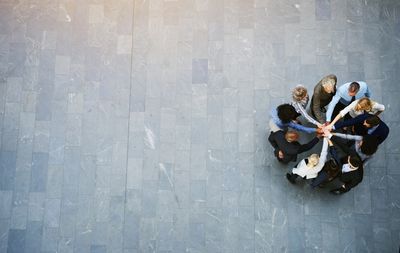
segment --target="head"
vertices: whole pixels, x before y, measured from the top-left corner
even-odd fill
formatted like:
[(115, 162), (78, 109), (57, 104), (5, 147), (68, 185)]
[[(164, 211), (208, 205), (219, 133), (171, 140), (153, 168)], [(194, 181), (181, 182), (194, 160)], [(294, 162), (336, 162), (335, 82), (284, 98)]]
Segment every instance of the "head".
[(288, 104), (283, 104), (279, 106), (278, 105), (277, 110), (278, 116), (280, 120), (284, 123), (288, 123), (293, 120), (296, 119), (297, 113), (295, 109), (292, 105)]
[(362, 162), (361, 158), (357, 155), (352, 155), (348, 156), (348, 163), (353, 169), (357, 169), (361, 167), (362, 166)]
[(292, 97), (294, 101), (299, 102), (308, 97), (307, 90), (305, 86), (301, 85), (297, 85), (292, 91)]
[(365, 136), (364, 136), (360, 146), (361, 152), (366, 155), (370, 156), (374, 154), (377, 150), (379, 144), (377, 136), (367, 135)]
[(323, 79), (322, 81), (322, 85), (325, 91), (325, 92), (329, 93), (333, 93), (335, 91), (335, 87), (337, 82), (337, 77), (334, 75), (329, 75), (328, 77)]
[(287, 131), (285, 135), (285, 139), (289, 142), (293, 142), (298, 140), (299, 138), (299, 134), (297, 132), (293, 131)]
[(312, 166), (310, 167), (315, 167), (319, 162), (319, 155), (317, 154), (311, 154), (308, 158), (308, 164)]
[(363, 124), (366, 128), (371, 128), (376, 126), (380, 124), (381, 121), (379, 117), (375, 115), (372, 115), (364, 121)]
[(360, 84), (356, 82), (352, 82), (349, 86), (348, 91), (348, 95), (352, 97), (356, 95), (360, 88)]
[(355, 110), (358, 111), (366, 111), (368, 112), (372, 110), (372, 103), (370, 99), (368, 98), (363, 98), (359, 100), (356, 105)]

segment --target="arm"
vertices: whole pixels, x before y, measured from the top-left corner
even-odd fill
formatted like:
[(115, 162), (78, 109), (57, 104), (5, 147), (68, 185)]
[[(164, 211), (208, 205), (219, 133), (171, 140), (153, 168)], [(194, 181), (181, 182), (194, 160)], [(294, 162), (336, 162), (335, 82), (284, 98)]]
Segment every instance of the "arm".
[(328, 152), (328, 139), (326, 138), (323, 139), (323, 144), (322, 149), (320, 154), (320, 158), (318, 166), (321, 164), (321, 170), (324, 165), (325, 164)]
[(375, 102), (373, 106), (373, 110), (376, 111), (375, 115), (377, 116), (385, 110), (385, 106), (382, 104)]
[(302, 144), (299, 148), (297, 153), (299, 154), (303, 152), (307, 151), (314, 147), (319, 141), (320, 140), (316, 137), (314, 138), (309, 142), (305, 144)]
[(268, 140), (272, 146), (276, 149), (278, 148), (278, 145), (276, 141), (273, 137), (274, 133), (271, 132), (270, 136), (269, 136)]
[(332, 128), (335, 124), (335, 123), (341, 119), (342, 117), (341, 113), (340, 112), (328, 126), (328, 128), (331, 128), (332, 130)]
[(328, 139), (326, 138), (324, 138), (323, 142), (323, 146), (320, 155), (319, 163), (312, 169), (317, 173), (322, 169), (325, 164), (327, 156), (328, 150)]
[(365, 96), (369, 98), (371, 97), (371, 93), (369, 89), (367, 84), (365, 82), (366, 88)]
[(330, 124), (330, 128), (331, 127), (339, 120), (343, 117), (353, 109), (355, 108), (358, 102), (358, 100), (354, 101), (343, 109), (339, 113), (335, 118)]
[(334, 125), (334, 129), (339, 129), (345, 127), (352, 126), (361, 123), (370, 116), (369, 114), (365, 113), (363, 114), (358, 116), (352, 119), (341, 122), (339, 122)]
[(314, 133), (316, 132), (316, 128), (306, 127), (302, 125), (292, 122), (291, 122), (287, 125), (290, 127), (296, 130), (309, 133)]
[(314, 89), (314, 93), (312, 101), (312, 109), (315, 116), (320, 123), (324, 123), (325, 121), (325, 120), (321, 112), (320, 107), (321, 109), (320, 98), (320, 90), (318, 89), (322, 88), (322, 84), (320, 85), (321, 81)]
[(363, 139), (363, 137), (358, 135), (353, 135), (338, 133), (332, 133), (332, 135), (345, 139), (350, 140), (354, 140), (359, 141)]
[(336, 93), (334, 97), (333, 97), (331, 102), (329, 103), (328, 108), (326, 115), (326, 121), (330, 122), (331, 121), (331, 117), (335, 107), (338, 102), (339, 102), (340, 98), (340, 88), (339, 88)]
[(298, 106), (298, 108), (301, 114), (304, 118), (306, 118), (307, 121), (315, 125), (320, 126), (321, 124), (309, 115), (306, 111), (303, 106)]
[(329, 148), (329, 151), (333, 159), (335, 160), (339, 167), (343, 166), (342, 165), (342, 163), (341, 163), (339, 158), (338, 157), (336, 148), (334, 146), (331, 146), (330, 150)]
[(280, 120), (278, 117), (276, 108), (272, 109), (270, 112), (270, 116), (274, 123), (277, 124), (281, 121)]

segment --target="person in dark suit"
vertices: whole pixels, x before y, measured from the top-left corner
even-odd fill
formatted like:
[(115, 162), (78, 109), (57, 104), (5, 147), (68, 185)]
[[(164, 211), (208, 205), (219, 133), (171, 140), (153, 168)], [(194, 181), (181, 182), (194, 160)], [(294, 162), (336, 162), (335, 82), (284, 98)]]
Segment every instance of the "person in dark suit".
[(376, 136), (378, 139), (378, 144), (381, 144), (387, 137), (389, 133), (389, 127), (377, 116), (366, 113), (355, 117), (355, 118), (336, 123), (332, 129), (335, 130), (350, 126), (354, 126), (353, 130), (354, 134), (362, 136), (369, 135)]
[(363, 181), (363, 164), (362, 160), (355, 150), (351, 149), (345, 145), (338, 144), (341, 143), (334, 140), (339, 141), (335, 135), (331, 139), (337, 144), (347, 155), (341, 159), (339, 159), (335, 148), (333, 145), (330, 150), (332, 158), (336, 161), (340, 169), (340, 174), (339, 179), (341, 183), (341, 187), (331, 190), (330, 192), (337, 195), (342, 194), (349, 191)]
[(274, 148), (274, 153), (278, 161), (282, 163), (287, 164), (293, 161), (294, 163), (297, 159), (297, 155), (301, 153), (309, 150), (317, 144), (319, 140), (317, 137), (313, 138), (312, 140), (305, 144), (300, 144), (298, 141), (299, 136), (297, 132), (293, 131), (289, 131), (285, 132), (281, 130), (275, 132), (271, 132), (268, 139), (271, 144)]

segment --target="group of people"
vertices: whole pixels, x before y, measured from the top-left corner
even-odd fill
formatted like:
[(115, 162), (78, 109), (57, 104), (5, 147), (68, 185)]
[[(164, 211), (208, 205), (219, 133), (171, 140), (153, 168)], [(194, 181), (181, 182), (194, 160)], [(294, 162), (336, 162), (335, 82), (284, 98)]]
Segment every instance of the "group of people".
[[(371, 93), (366, 83), (361, 81), (346, 83), (337, 88), (337, 77), (333, 75), (327, 75), (315, 86), (310, 105), (310, 115), (307, 111), (307, 106), (309, 102), (309, 95), (306, 88), (302, 85), (296, 86), (292, 91), (292, 99), (290, 103), (282, 104), (272, 110), (269, 124), (271, 131), (268, 139), (274, 149), (274, 154), (278, 161), (284, 164), (297, 161), (298, 155), (311, 149), (322, 139), (323, 143), (320, 154), (312, 154), (299, 162), (286, 176), (289, 182), (293, 184), (300, 178), (311, 181), (311, 187), (323, 187), (332, 181), (339, 182), (330, 192), (334, 194), (342, 194), (359, 184), (363, 178), (363, 169), (376, 152), (379, 146), (388, 137), (389, 129), (379, 116), (385, 110), (385, 106), (371, 99)], [(299, 132), (316, 133), (316, 137), (304, 144), (299, 143)], [(301, 115), (308, 123), (298, 120)], [(305, 126), (311, 124), (315, 126)]]

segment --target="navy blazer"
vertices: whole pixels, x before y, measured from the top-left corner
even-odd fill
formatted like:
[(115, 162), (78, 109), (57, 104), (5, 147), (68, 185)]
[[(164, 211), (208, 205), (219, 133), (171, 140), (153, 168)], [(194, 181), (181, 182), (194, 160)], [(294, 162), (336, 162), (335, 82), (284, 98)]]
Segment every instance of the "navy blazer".
[[(292, 142), (288, 142), (285, 138), (285, 132), (281, 130), (280, 130), (276, 132), (271, 132), (269, 137), (268, 139), (271, 144), (274, 148), (274, 154), (278, 160), (279, 161), (286, 164), (293, 161), (294, 163), (297, 159), (297, 155), (301, 153), (309, 150), (315, 146), (319, 141), (320, 140), (316, 137), (312, 139), (312, 140), (305, 144), (300, 144), (300, 143), (296, 141)], [(284, 158), (282, 159), (278, 158), (278, 153), (280, 149), (284, 153)]]
[[(366, 128), (363, 124), (364, 121), (371, 116), (371, 114), (365, 113), (363, 114), (351, 119), (339, 122), (338, 122), (334, 125), (336, 130), (344, 127), (353, 126), (355, 130), (355, 134), (363, 136), (368, 135), (368, 128)], [(375, 136), (378, 138), (378, 143), (381, 144), (387, 137), (389, 133), (389, 127), (381, 120), (380, 124), (378, 126), (370, 135)]]

